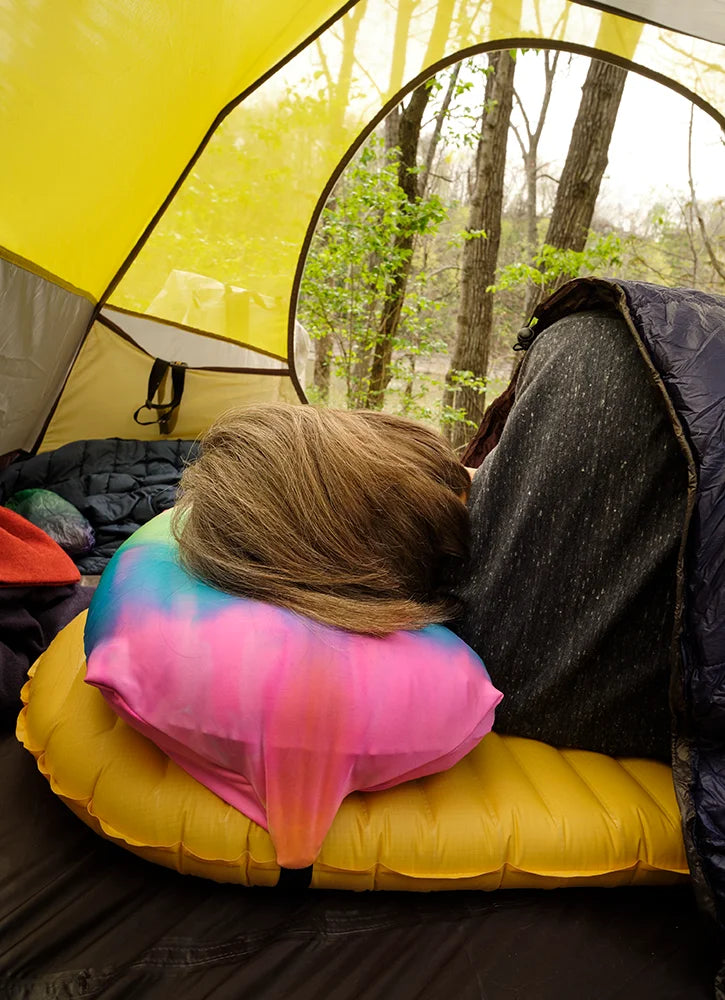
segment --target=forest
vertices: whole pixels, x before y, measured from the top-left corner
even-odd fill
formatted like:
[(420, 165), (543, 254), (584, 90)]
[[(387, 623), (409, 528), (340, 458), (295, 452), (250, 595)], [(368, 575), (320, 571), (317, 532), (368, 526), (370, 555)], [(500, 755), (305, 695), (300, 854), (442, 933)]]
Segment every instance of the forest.
[[(654, 178), (646, 195), (639, 195), (630, 181), (643, 154), (639, 134), (631, 134), (624, 162), (610, 178), (609, 161), (617, 123), (626, 110), (628, 71), (618, 66), (562, 52), (500, 50), (458, 62), (418, 86), (378, 124), (339, 175), (321, 211), (307, 251), (296, 314), (314, 342), (314, 359), (306, 380), (310, 401), (346, 407), (385, 408), (440, 427), (458, 448), (469, 439), (488, 402), (506, 386), (516, 356), (511, 349), (538, 302), (570, 278), (587, 275), (627, 278), (725, 292), (725, 204), (703, 170), (703, 161), (722, 167), (722, 139), (716, 147), (702, 142), (704, 113), (657, 83), (647, 83), (677, 105), (681, 128), (664, 131), (656, 162), (673, 170)], [(566, 95), (572, 108), (570, 119), (555, 109), (557, 93)], [(554, 133), (558, 151), (553, 155), (547, 133)], [(640, 106), (639, 115), (655, 113)]]
[[(679, 92), (631, 70), (553, 48), (483, 52), (451, 64), (413, 89), (358, 142), (358, 137), (385, 98), (373, 81), (363, 90), (354, 68), (354, 35), (364, 27), (359, 4), (343, 18), (327, 48), (316, 42), (305, 55), (305, 71), (280, 80), (274, 93), (253, 95), (226, 117), (143, 250), (112, 299), (120, 307), (211, 330), (245, 344), (244, 330), (285, 322), (291, 305), (311, 342), (310, 360), (299, 374), (310, 402), (345, 407), (376, 407), (408, 415), (443, 430), (458, 448), (470, 438), (487, 404), (507, 386), (517, 356), (511, 348), (538, 302), (566, 279), (588, 275), (641, 280), (720, 293), (725, 292), (725, 147), (718, 123)], [(212, 319), (204, 296), (209, 285), (211, 300), (249, 302), (242, 317), (231, 308)], [(401, 92), (405, 66), (394, 64), (387, 92)], [(335, 151), (347, 144), (352, 153), (341, 168)], [(306, 226), (309, 231), (301, 260), (298, 249)]]

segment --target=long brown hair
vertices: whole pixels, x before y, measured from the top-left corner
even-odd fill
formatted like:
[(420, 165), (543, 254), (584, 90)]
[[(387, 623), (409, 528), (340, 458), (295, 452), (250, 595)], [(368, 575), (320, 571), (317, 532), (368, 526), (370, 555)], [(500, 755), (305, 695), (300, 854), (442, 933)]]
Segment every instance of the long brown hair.
[(258, 404), (226, 412), (203, 438), (200, 458), (184, 471), (173, 524), (183, 565), (194, 574), (222, 590), (285, 607), (323, 623), (366, 634), (379, 635), (451, 619), (458, 609), (450, 589), (465, 563), (468, 550), (468, 518), (465, 501), (470, 479), (446, 441), (435, 432), (398, 417), (371, 411), (340, 411), (301, 405)]

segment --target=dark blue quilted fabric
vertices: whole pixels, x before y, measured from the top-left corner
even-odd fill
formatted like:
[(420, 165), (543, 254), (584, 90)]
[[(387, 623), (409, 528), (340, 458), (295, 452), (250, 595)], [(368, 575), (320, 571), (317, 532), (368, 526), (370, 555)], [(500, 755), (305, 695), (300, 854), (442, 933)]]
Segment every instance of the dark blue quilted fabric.
[(182, 469), (195, 456), (197, 446), (194, 442), (181, 440), (143, 441), (112, 438), (74, 442), (55, 450), (17, 461), (0, 473), (0, 503), (22, 489), (41, 488), (53, 491), (75, 506), (90, 523), (95, 533), (96, 543), (93, 551), (76, 559), (80, 572), (91, 575), (99, 574), (121, 543), (143, 524), (157, 514), (173, 505)]
[(670, 289), (641, 282), (622, 282), (582, 279), (567, 284), (539, 309), (539, 330), (572, 311), (604, 306), (619, 310), (637, 335), (670, 404), (674, 424), (691, 456), (691, 517), (685, 539), (681, 576), (682, 598), (679, 649), (671, 691), (675, 716), (673, 770), (682, 815), (688, 857), (700, 898), (725, 933), (725, 298), (689, 289)]

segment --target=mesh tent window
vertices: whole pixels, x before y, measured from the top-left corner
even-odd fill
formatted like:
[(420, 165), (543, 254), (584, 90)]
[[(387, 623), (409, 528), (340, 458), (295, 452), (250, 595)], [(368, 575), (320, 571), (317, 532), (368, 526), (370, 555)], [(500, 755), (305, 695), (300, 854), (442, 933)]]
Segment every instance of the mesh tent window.
[[(463, 56), (489, 48), (549, 45), (613, 60), (677, 89), (724, 124), (725, 118), (724, 4), (689, 5), (643, 0), (601, 8), (565, 0), (394, 0), (368, 0), (347, 4), (282, 0), (272, 10), (223, 0), (211, 5), (192, 0), (181, 9), (170, 0), (151, 5), (69, 2), (61, 6), (43, 0), (31, 6), (14, 2), (3, 13), (1, 124), (7, 152), (0, 163), (0, 296), (2, 300), (0, 407), (3, 413), (0, 452), (30, 447), (43, 425), (83, 339), (103, 302), (133, 317), (147, 317), (273, 358), (296, 379), (293, 353), (295, 298), (306, 246), (325, 197), (345, 163), (386, 111), (418, 82)], [(205, 304), (198, 282), (218, 289)]]

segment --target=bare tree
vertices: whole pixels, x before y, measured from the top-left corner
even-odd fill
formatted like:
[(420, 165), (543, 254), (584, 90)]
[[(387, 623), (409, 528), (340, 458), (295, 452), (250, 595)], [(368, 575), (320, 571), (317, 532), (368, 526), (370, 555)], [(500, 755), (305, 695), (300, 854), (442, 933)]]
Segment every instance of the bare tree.
[(453, 96), (455, 92), (462, 63), (458, 62), (453, 66), (443, 100), (435, 115), (433, 131), (427, 148), (423, 166), (419, 176), (418, 187), (420, 197), (424, 196), (429, 185), (435, 159), (442, 132), (443, 124), (448, 113)]
[[(707, 230), (704, 219), (697, 200), (694, 183), (692, 164), (692, 148), (694, 105), (691, 105), (688, 134), (688, 177), (690, 193), (690, 202), (691, 212), (695, 217), (708, 258), (713, 269), (721, 279), (725, 280), (725, 265), (718, 258)], [(688, 232), (694, 249), (693, 235)]]
[[(485, 395), (467, 387), (455, 387), (455, 372), (469, 371), (481, 379), (487, 375), (493, 319), (493, 294), (486, 289), (494, 283), (500, 241), (507, 139), (513, 99), (514, 61), (510, 51), (492, 52), (489, 56), (481, 132), (477, 148), (475, 173), (467, 231), (463, 250), (460, 305), (457, 319), (456, 344), (447, 377), (448, 384), (443, 405), (463, 410), (468, 420), (479, 423), (485, 407)], [(444, 424), (444, 431), (449, 434), (454, 447), (462, 445), (470, 435), (465, 424)]]
[(534, 125), (530, 120), (521, 98), (514, 87), (513, 96), (522, 116), (526, 142), (520, 129), (512, 123), (511, 128), (521, 150), (524, 167), (527, 196), (526, 203), (527, 235), (528, 253), (532, 258), (538, 245), (538, 203), (537, 190), (539, 173), (538, 150), (542, 132), (551, 98), (553, 83), (560, 53), (547, 50), (544, 53), (544, 87), (538, 117)]

